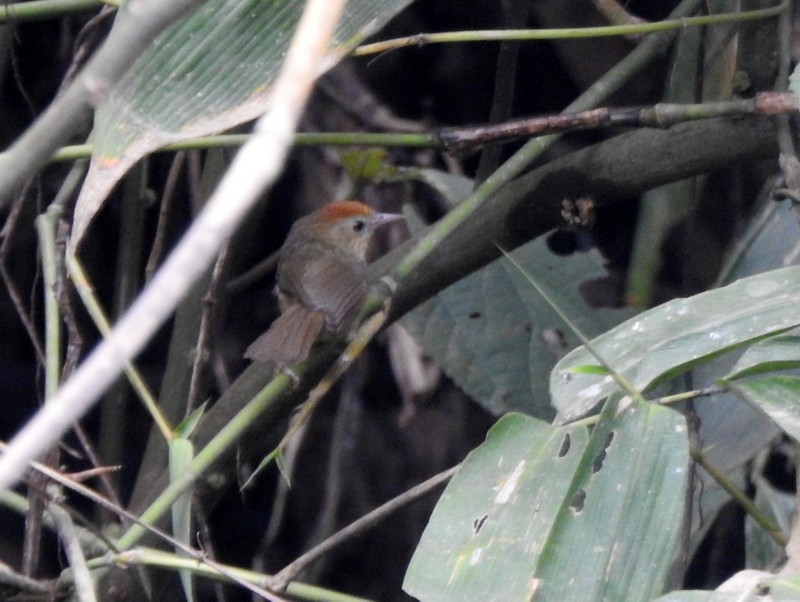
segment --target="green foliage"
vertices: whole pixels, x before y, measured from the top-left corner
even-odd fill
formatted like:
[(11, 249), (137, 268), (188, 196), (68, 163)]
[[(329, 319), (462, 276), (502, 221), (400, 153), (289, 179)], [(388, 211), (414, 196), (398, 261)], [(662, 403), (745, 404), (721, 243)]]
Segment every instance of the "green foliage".
[(664, 589), (669, 563), (678, 543), (688, 473), (688, 436), (682, 416), (665, 408), (638, 403), (621, 410), (618, 397), (607, 407), (590, 436), (585, 426), (554, 427), (523, 415), (507, 414), (489, 433), (486, 443), (470, 455), (441, 498), (406, 575), (405, 590), (423, 600), (491, 599), (500, 591), (510, 600), (649, 600)]
[[(800, 315), (796, 310), (800, 297), (800, 268), (790, 267), (749, 277), (727, 286), (690, 297), (669, 302), (647, 311), (605, 333), (593, 341), (593, 345), (604, 361), (626, 377), (640, 391), (646, 391), (655, 385), (741, 346), (796, 327), (800, 324)], [(617, 387), (610, 377), (599, 379), (591, 375), (575, 374), (575, 368), (589, 364), (594, 360), (593, 355), (583, 348), (578, 348), (561, 360), (552, 373), (550, 381), (554, 405), (558, 410), (560, 420), (566, 422), (581, 417)]]
[[(591, 340), (600, 357), (591, 354), (518, 268), (501, 258), (453, 284), (403, 318), (402, 323), (459, 388), (499, 419), (483, 443), (470, 453), (440, 499), (405, 575), (405, 590), (422, 600), (651, 600), (678, 585), (681, 568), (674, 559), (692, 554), (728, 494), (690, 460), (692, 454), (716, 461), (729, 490), (749, 484), (758, 511), (789, 532), (796, 495), (774, 488), (758, 471), (776, 432), (795, 450), (800, 439), (800, 377), (788, 371), (800, 369), (800, 268), (793, 267), (800, 230), (792, 207), (769, 202), (753, 216), (736, 216), (733, 251), (718, 280), (726, 286), (664, 303), (633, 317), (632, 309), (598, 309), (584, 296), (583, 285), (609, 276), (598, 252), (555, 255), (541, 236), (514, 250), (514, 258)], [(156, 433), (149, 443), (114, 440), (116, 433), (143, 433), (109, 402), (119, 429), (107, 435), (124, 463), (132, 450), (143, 453), (132, 508), (146, 524), (171, 516), (175, 555), (136, 547), (146, 533), (140, 522), (114, 541), (116, 555), (97, 537), (87, 549), (93, 569), (148, 562), (179, 575), (185, 598), (198, 599), (194, 571), (216, 579), (269, 585), (269, 576), (230, 566), (223, 577), (203, 556), (185, 557), (184, 546), (198, 548), (196, 496), (212, 504), (268, 450), (284, 478), (270, 500), (260, 498), (265, 477), (235, 499), (269, 516), (271, 524), (247, 544), (292, 539), (292, 553), (317, 541), (388, 496), (375, 485), (379, 476), (392, 480), (391, 495), (429, 468), (462, 457), (466, 449), (438, 439), (467, 432), (456, 415), (399, 426), (407, 413), (427, 416), (413, 377), (402, 383), (403, 416), (385, 413), (377, 428), (369, 420), (376, 405), (398, 396), (382, 367), (345, 381), (331, 444), (311, 466), (298, 459), (318, 423), (283, 452), (272, 440), (304, 393), (285, 373), (268, 385), (263, 366), (251, 366), (237, 378), (242, 359), (231, 340), (240, 333), (217, 332), (217, 349), (207, 343), (208, 332), (225, 330), (224, 309), (243, 321), (258, 321), (269, 313), (263, 300), (228, 302), (217, 273), (194, 291), (175, 319), (169, 353), (156, 346), (143, 355), (149, 381), (164, 380), (159, 405), (172, 425), (206, 393), (204, 380), (226, 390), (181, 422), (170, 441)], [(232, 128), (262, 113), (304, 3), (299, 0), (207, 0), (199, 10), (161, 36), (99, 106), (95, 116), (92, 163), (73, 216), (74, 236), (79, 240), (129, 167), (168, 142)], [(474, 199), (475, 182), (462, 174), (469, 164), (431, 150), (398, 153), (369, 149), (342, 152), (312, 176), (288, 177), (270, 208), (295, 214), (325, 192), (351, 195), (379, 180), (417, 204), (412, 222), (448, 212), (436, 237), (410, 249), (420, 257), (449, 237), (485, 241), (485, 232), (449, 230), (448, 218)], [(719, 187), (728, 212), (737, 212), (733, 189), (748, 189), (750, 182), (705, 175), (650, 194), (635, 236), (639, 250), (631, 296), (642, 299), (654, 297), (664, 259), (662, 242)], [(686, 35), (668, 72), (680, 98), (726, 98), (733, 57), (727, 42), (746, 34), (738, 28)], [(168, 223), (127, 235), (135, 248), (112, 247), (118, 232), (103, 230), (101, 242), (88, 240), (90, 269), (104, 299), (114, 253), (122, 258), (111, 280), (120, 311), (138, 291), (145, 242), (152, 243), (152, 267), (162, 261), (161, 248), (173, 242), (166, 232), (185, 226)], [(748, 567), (775, 571), (733, 583), (727, 592), (674, 591), (660, 601), (757, 599), (768, 592), (775, 599), (800, 599), (797, 577), (778, 575), (774, 559), (785, 551), (749, 516), (745, 532)], [(411, 3), (407, 0), (351, 0), (326, 59), (331, 65)], [(153, 159), (125, 179), (142, 225), (152, 220), (144, 203), (161, 194), (161, 220), (175, 219), (169, 200), (187, 195), (183, 185), (158, 181), (159, 172), (182, 173), (183, 156), (168, 168)], [(556, 136), (548, 136), (487, 176), (493, 190), (479, 201), (490, 209), (512, 179), (528, 170)], [(611, 376), (618, 371), (640, 392), (652, 397), (720, 384), (726, 392), (672, 407), (629, 399)], [(247, 234), (231, 243), (231, 264), (220, 261), (219, 272), (247, 264), (264, 237), (264, 222), (286, 217), (278, 211), (244, 225)], [(223, 170), (221, 153), (190, 157), (191, 166), (193, 199), (203, 201)], [(45, 181), (44, 191), (59, 190), (53, 213), (63, 216), (83, 174), (77, 166), (65, 181)], [(48, 321), (49, 347), (38, 360), (61, 364), (60, 322), (73, 320), (64, 307)], [(52, 311), (57, 308), (56, 243), (40, 249), (49, 268), (45, 288)], [(625, 67), (589, 89), (609, 94), (637, 74)], [(347, 596), (292, 584), (286, 596), (346, 600)], [(305, 522), (293, 515), (293, 496), (320, 512)], [(292, 376), (309, 379), (334, 359), (316, 359)], [(196, 367), (212, 355), (215, 369), (190, 375), (187, 358), (197, 352)], [(392, 464), (378, 463), (380, 445), (402, 449)], [(33, 511), (11, 492), (2, 501), (21, 514)], [(680, 259), (692, 264), (704, 254), (686, 242)], [(604, 207), (621, 201), (601, 199), (607, 190), (582, 191)], [(538, 224), (504, 224), (521, 238)], [(405, 48), (377, 58), (385, 63), (417, 51)], [(424, 100), (423, 124), (442, 108)], [(606, 96), (586, 94), (577, 106), (595, 106)], [(434, 203), (418, 192), (420, 181), (439, 195)], [(702, 5), (713, 17), (725, 4), (713, 0)], [(343, 192), (342, 171), (360, 188)], [(4, 227), (4, 244), (19, 234), (11, 224)], [(289, 536), (273, 527), (289, 515)], [(308, 157), (293, 157), (293, 170), (301, 172)], [(40, 295), (38, 282), (16, 299)], [(776, 182), (767, 179), (761, 198), (769, 198)], [(433, 460), (417, 471), (423, 449)], [(370, 129), (383, 121), (359, 114)], [(532, 194), (524, 201), (534, 208), (544, 200)], [(651, 42), (637, 39), (634, 57)], [(88, 276), (81, 292), (95, 294)], [(584, 142), (576, 136), (558, 152)], [(295, 490), (311, 480), (314, 490)], [(408, 282), (419, 276), (411, 265)]]
[[(500, 414), (510, 411), (521, 411), (550, 420), (553, 416), (548, 387), (549, 375), (560, 358), (579, 343), (579, 339), (564, 323), (552, 307), (530, 284), (523, 273), (504, 258), (501, 258), (452, 285), (405, 317), (403, 323), (451, 378), (473, 398), (493, 413)], [(589, 307), (578, 290), (580, 283), (605, 276), (597, 254), (579, 253), (561, 258), (550, 251), (543, 236), (514, 251), (511, 256), (528, 272), (535, 275), (540, 285), (558, 300), (559, 307), (590, 337), (599, 334), (635, 312), (627, 309), (600, 309)]]

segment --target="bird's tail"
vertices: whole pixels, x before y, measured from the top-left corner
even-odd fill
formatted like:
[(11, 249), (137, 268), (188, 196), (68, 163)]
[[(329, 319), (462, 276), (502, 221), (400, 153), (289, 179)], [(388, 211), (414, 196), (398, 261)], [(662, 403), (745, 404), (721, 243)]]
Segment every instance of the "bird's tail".
[(300, 305), (292, 305), (275, 320), (267, 332), (254, 341), (246, 350), (244, 356), (258, 363), (265, 363), (274, 362), (279, 370), (288, 367), (306, 359), (314, 342), (319, 334), (324, 324), (324, 317), (322, 313), (310, 310)]

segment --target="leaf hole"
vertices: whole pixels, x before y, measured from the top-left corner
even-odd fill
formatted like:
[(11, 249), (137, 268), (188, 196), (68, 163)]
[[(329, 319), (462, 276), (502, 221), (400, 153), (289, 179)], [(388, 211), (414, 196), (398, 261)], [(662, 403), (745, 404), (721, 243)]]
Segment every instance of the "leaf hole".
[(606, 440), (602, 449), (598, 453), (595, 457), (592, 467), (592, 473), (595, 474), (601, 470), (607, 454), (607, 450), (614, 438), (614, 433), (612, 431), (607, 434)]
[(571, 439), (569, 433), (566, 433), (564, 436), (561, 447), (558, 453), (558, 457), (561, 458), (565, 456), (568, 452), (570, 448), (571, 444)]
[(541, 332), (541, 337), (547, 348), (555, 357), (561, 357), (568, 352), (568, 343), (563, 331), (557, 328), (548, 328)]
[(473, 520), (473, 524), (474, 534), (477, 535), (481, 530), (484, 524), (488, 518), (488, 514)]
[(572, 511), (576, 514), (581, 512), (584, 506), (586, 495), (585, 490), (581, 489), (574, 494), (570, 503), (570, 507)]

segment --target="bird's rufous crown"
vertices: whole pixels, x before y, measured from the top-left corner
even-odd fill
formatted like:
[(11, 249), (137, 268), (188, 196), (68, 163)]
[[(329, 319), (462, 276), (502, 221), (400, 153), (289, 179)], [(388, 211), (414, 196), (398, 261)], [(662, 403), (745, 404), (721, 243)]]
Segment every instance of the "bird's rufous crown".
[(362, 203), (357, 201), (339, 201), (327, 205), (320, 210), (320, 218), (325, 221), (332, 220), (336, 220), (354, 217), (362, 216), (366, 217), (374, 214), (374, 210)]

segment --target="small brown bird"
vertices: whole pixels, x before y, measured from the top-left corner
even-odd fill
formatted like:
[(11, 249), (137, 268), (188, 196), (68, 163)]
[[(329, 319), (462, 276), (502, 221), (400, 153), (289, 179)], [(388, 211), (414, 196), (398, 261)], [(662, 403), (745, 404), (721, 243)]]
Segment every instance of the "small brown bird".
[(344, 335), (352, 326), (367, 297), (366, 256), (368, 243), (376, 227), (403, 217), (402, 215), (378, 213), (363, 203), (352, 201), (339, 201), (327, 205), (297, 221), (293, 226), (279, 254), (276, 288), (281, 314), (273, 323), (267, 332), (254, 341), (245, 352), (245, 357), (259, 363), (274, 362), (280, 370), (306, 359), (314, 342), (323, 330), (334, 335)]

